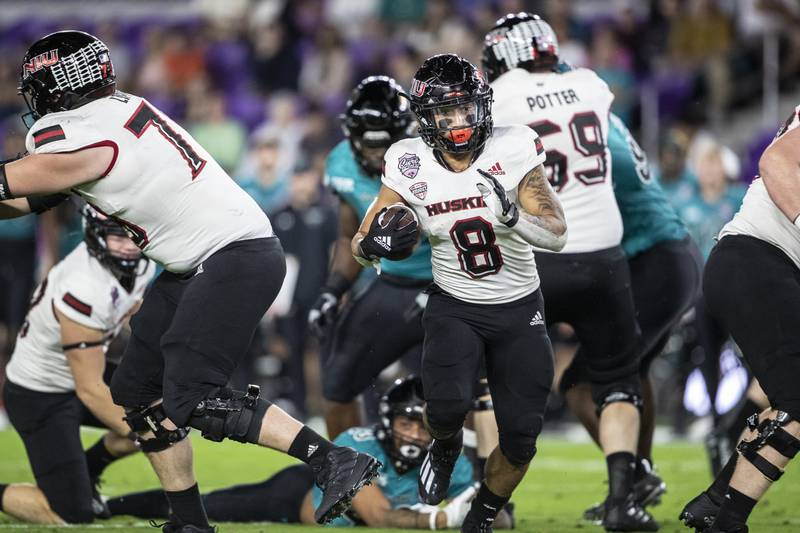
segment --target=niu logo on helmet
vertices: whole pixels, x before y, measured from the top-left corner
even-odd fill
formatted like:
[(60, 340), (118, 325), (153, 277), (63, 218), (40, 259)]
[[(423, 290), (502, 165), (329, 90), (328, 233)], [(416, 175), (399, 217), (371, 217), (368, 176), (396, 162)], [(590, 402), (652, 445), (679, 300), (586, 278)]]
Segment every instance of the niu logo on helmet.
[(54, 49), (34, 57), (27, 63), (23, 64), (23, 75), (28, 74), (32, 74), (46, 67), (52, 66), (58, 62), (59, 58), (57, 49)]

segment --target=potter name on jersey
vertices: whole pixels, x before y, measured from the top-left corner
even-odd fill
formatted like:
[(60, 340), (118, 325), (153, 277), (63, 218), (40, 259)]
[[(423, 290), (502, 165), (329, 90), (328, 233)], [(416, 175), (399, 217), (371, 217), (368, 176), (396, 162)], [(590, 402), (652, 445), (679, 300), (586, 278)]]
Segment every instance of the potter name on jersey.
[(482, 152), (467, 170), (453, 173), (436, 160), (433, 150), (419, 138), (405, 139), (394, 144), (386, 153), (383, 184), (398, 193), (415, 212), (432, 247), (433, 279), (439, 287), (456, 298), (469, 302), (491, 304), (514, 301), (536, 290), (539, 284), (532, 247), (511, 229), (500, 223), (486, 205), (477, 187), (478, 183), (487, 184), (477, 170), (494, 170), (493, 174), (512, 200), (516, 200), (518, 184), (527, 173), (544, 162), (544, 151), (535, 131), (523, 126), (495, 127)]
[(620, 244), (623, 233), (622, 219), (615, 199), (611, 177), (612, 170), (610, 152), (608, 148), (609, 114), (613, 96), (607, 85), (591, 70), (579, 69), (563, 72), (532, 73), (516, 67), (501, 75), (491, 84), (494, 92), (493, 116), (495, 125), (524, 124), (536, 130), (546, 150), (546, 169), (549, 181), (558, 195), (563, 207), (569, 232), (563, 253), (583, 253), (609, 248)]

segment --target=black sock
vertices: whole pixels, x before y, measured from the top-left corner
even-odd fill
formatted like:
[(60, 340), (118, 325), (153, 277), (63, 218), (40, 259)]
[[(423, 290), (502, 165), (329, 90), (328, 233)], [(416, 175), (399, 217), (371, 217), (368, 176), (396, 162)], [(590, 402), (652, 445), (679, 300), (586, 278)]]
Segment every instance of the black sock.
[(7, 484), (0, 484), (0, 511), (3, 511), (2, 500), (3, 496), (5, 491), (8, 486)]
[(104, 442), (104, 438), (101, 438), (90, 448), (85, 451), (85, 453), (90, 479), (93, 480), (98, 479), (107, 466), (117, 459), (107, 449)]
[(191, 487), (181, 491), (163, 491), (169, 503), (171, 511), (170, 519), (174, 517), (180, 524), (187, 524), (204, 527), (209, 525), (205, 510), (200, 495), (198, 485), (195, 484)]
[(437, 450), (446, 455), (460, 454), (463, 444), (463, 430), (460, 430), (450, 437), (445, 439), (435, 439), (431, 447), (437, 447)]
[(321, 436), (307, 426), (304, 426), (295, 438), (290, 447), (287, 453), (291, 456), (296, 458), (316, 468), (320, 467), (328, 453), (334, 446), (331, 442)]
[(106, 502), (112, 516), (123, 515), (128, 515), (146, 519), (151, 518), (168, 518), (169, 514), (169, 504), (163, 490), (158, 489), (144, 492), (129, 494), (110, 499)]
[(485, 482), (482, 482), (478, 492), (471, 505), (470, 513), (481, 522), (487, 521), (493, 521), (497, 514), (508, 502), (510, 498), (506, 497), (502, 497), (495, 494), (489, 489)]
[(616, 452), (606, 456), (609, 482), (609, 498), (612, 503), (618, 503), (624, 501), (632, 491), (635, 469), (635, 456), (629, 452)]
[(644, 457), (638, 456), (636, 459), (635, 475), (633, 479), (638, 480), (643, 478), (653, 470), (652, 465), (652, 459), (649, 457)]
[(757, 501), (745, 495), (733, 488), (729, 488), (715, 521), (715, 527), (721, 531), (725, 531), (732, 528), (737, 525), (745, 524)]
[(734, 452), (731, 456), (726, 464), (706, 491), (710, 498), (715, 504), (720, 505), (722, 504), (730, 482), (734, 472), (738, 458), (738, 453)]

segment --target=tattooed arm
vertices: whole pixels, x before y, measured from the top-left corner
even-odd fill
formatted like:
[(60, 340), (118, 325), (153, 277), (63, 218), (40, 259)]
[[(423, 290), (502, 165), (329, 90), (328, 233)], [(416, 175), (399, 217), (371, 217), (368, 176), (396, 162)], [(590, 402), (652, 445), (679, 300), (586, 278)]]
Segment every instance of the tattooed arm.
[(518, 187), (518, 195), (517, 204), (521, 207), (518, 222), (515, 229), (524, 239), (533, 245), (553, 251), (560, 251), (567, 242), (567, 226), (562, 206), (556, 194), (551, 187), (546, 177), (543, 165), (539, 165), (526, 174)]
[(488, 206), (500, 220), (533, 246), (557, 252), (564, 248), (567, 238), (567, 230), (564, 213), (559, 200), (547, 181), (543, 165), (539, 165), (527, 173), (518, 186), (516, 203), (511, 202), (501, 184), (493, 176), (482, 170), (477, 170), (488, 183), (489, 187), (478, 183), (478, 188)]

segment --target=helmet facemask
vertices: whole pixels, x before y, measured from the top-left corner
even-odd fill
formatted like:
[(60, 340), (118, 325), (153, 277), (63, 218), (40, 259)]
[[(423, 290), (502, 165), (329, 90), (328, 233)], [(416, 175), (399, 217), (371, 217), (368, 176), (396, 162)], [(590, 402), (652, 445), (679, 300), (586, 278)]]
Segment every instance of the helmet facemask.
[(422, 386), (420, 377), (411, 376), (407, 378), (396, 380), (393, 386), (384, 394), (379, 403), (380, 422), (375, 429), (376, 437), (392, 461), (392, 465), (398, 473), (402, 474), (422, 464), (431, 440), (423, 426), (417, 433), (418, 437), (407, 433), (416, 425), (421, 425), (423, 420), (424, 402), (422, 395)]
[(82, 210), (83, 219), (84, 239), (90, 254), (112, 273), (126, 291), (131, 292), (134, 287), (136, 279), (147, 268), (147, 262), (141, 252), (137, 254), (123, 254), (112, 250), (109, 244), (109, 236), (130, 238), (124, 228), (111, 219), (99, 214), (89, 206), (85, 206)]
[(460, 153), (471, 152), (481, 147), (485, 142), (488, 136), (486, 132), (491, 130), (491, 116), (490, 112), (491, 98), (490, 92), (478, 95), (472, 95), (434, 103), (414, 106), (420, 123), (420, 133), (426, 143), (447, 153)]

